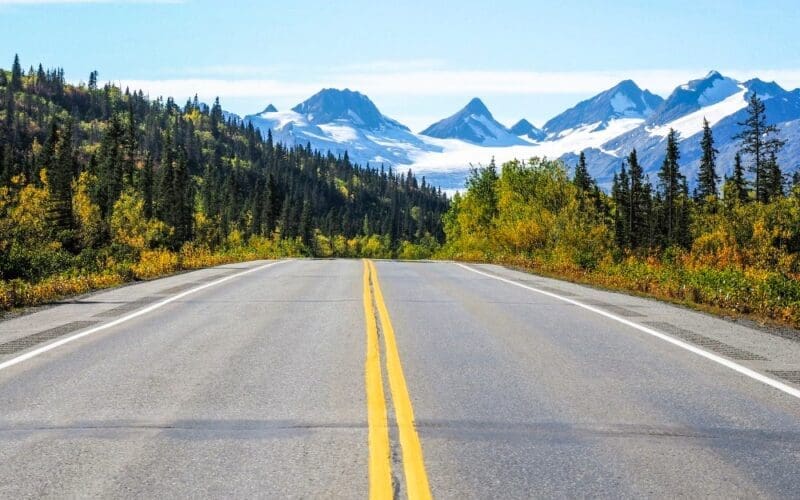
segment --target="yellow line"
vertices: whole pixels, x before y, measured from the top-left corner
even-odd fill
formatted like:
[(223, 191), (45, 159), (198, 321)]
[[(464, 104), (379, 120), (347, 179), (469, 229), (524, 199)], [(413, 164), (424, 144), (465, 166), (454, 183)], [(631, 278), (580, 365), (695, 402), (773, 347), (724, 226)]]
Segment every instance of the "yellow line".
[(386, 355), (386, 364), (392, 399), (394, 406), (402, 451), (404, 470), (409, 499), (431, 499), (431, 494), (423, 457), (421, 443), (415, 427), (413, 409), (402, 368), (394, 332), (380, 286), (375, 266), (372, 262), (368, 261), (371, 271), (374, 294), (381, 323)]
[(370, 499), (391, 499), (393, 495), (390, 462), (390, 455), (389, 438), (386, 405), (381, 370), (380, 353), (376, 320), (373, 307), (372, 294), (370, 288), (370, 268), (364, 260), (364, 276), (363, 280), (364, 294), (363, 301), (365, 313), (367, 341), (365, 371), (368, 418), (369, 468), (369, 491)]

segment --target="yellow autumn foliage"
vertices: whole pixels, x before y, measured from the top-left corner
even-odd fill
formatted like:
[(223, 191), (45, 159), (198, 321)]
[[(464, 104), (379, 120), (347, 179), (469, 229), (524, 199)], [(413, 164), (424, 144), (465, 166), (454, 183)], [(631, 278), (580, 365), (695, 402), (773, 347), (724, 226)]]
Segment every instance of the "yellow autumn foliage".
[(114, 206), (110, 221), (112, 240), (117, 243), (127, 246), (135, 250), (141, 250), (151, 247), (154, 242), (166, 240), (172, 232), (172, 228), (157, 219), (145, 219), (143, 209), (144, 201), (138, 193), (131, 190), (124, 191)]

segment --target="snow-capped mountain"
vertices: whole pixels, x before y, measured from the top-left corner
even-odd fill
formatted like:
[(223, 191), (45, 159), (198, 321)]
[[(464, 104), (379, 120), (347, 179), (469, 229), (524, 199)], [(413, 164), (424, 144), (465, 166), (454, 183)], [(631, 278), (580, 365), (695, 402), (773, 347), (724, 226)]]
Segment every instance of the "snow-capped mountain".
[(270, 104), (265, 107), (265, 108), (260, 114), (269, 113), (273, 113), (278, 112), (278, 109), (272, 104)]
[(453, 115), (433, 124), (421, 132), (422, 135), (442, 139), (456, 139), (473, 144), (485, 146), (505, 146), (525, 144), (529, 142), (522, 139), (494, 119), (490, 111), (479, 98), (473, 98), (466, 106)]
[(334, 89), (324, 89), (292, 109), (293, 112), (307, 117), (309, 121), (319, 124), (336, 123), (351, 123), (361, 129), (377, 131), (393, 128), (408, 130), (404, 125), (383, 115), (368, 97), (360, 93), (346, 89), (342, 90)]
[(700, 142), (704, 117), (708, 121), (714, 134), (718, 155), (718, 175), (723, 176), (729, 174), (739, 145), (734, 137), (741, 129), (740, 122), (744, 121), (749, 96), (754, 92), (764, 101), (768, 122), (777, 124), (787, 144), (778, 158), (784, 169), (793, 170), (798, 168), (797, 155), (800, 150), (800, 136), (796, 133), (800, 125), (800, 91), (788, 92), (775, 83), (755, 79), (744, 82), (738, 82), (713, 71), (703, 79), (691, 81), (677, 88), (645, 124), (602, 145), (601, 151), (592, 151), (595, 174), (598, 178), (607, 183), (619, 165), (621, 157), (636, 148), (645, 171), (654, 175), (663, 160), (666, 137), (671, 128), (679, 133), (682, 170), (691, 184), (695, 181), (701, 153)]
[(471, 164), (487, 164), (493, 157), (499, 163), (513, 159), (540, 156), (563, 159), (574, 165), (580, 152), (584, 152), (592, 175), (606, 188), (631, 149), (637, 149), (640, 161), (653, 182), (663, 159), (667, 133), (671, 128), (679, 132), (682, 169), (691, 184), (695, 181), (700, 155), (700, 140), (704, 118), (710, 122), (719, 151), (718, 166), (720, 177), (729, 173), (738, 144), (735, 138), (746, 115), (747, 99), (754, 92), (764, 101), (768, 121), (777, 125), (787, 144), (777, 159), (787, 172), (800, 169), (800, 90), (787, 91), (775, 83), (754, 79), (741, 82), (712, 71), (704, 77), (680, 85), (664, 99), (627, 80), (582, 102), (551, 119), (540, 130), (524, 118), (508, 129), (495, 119), (480, 99), (475, 98), (459, 112), (432, 125), (419, 134), (415, 134), (402, 124), (382, 114), (366, 96), (350, 90), (326, 89), (288, 111), (280, 112), (272, 104), (260, 113), (243, 118), (264, 131), (271, 129), (276, 140), (291, 144), (311, 144), (315, 148), (341, 155), (346, 149), (353, 160), (360, 163), (382, 163), (396, 167), (412, 168), (443, 188), (459, 189)]
[(536, 127), (527, 120), (523, 118), (511, 127), (508, 129), (512, 134), (519, 137), (524, 136), (531, 140), (538, 141), (544, 140), (546, 136), (544, 131)]
[(425, 142), (400, 123), (383, 115), (366, 95), (347, 89), (324, 89), (288, 111), (278, 111), (276, 107), (270, 104), (261, 113), (245, 116), (244, 121), (251, 123), (264, 134), (271, 129), (275, 141), (291, 145), (305, 145), (310, 142), (313, 147), (322, 151), (329, 151), (336, 155), (343, 155), (346, 150), (353, 161), (363, 164), (370, 162), (392, 165), (408, 164), (412, 162), (411, 154), (422, 151), (433, 152), (441, 151), (442, 147)]
[(655, 115), (649, 121), (653, 124), (663, 125), (700, 109), (715, 105), (744, 90), (740, 84), (731, 78), (725, 77), (716, 71), (711, 71), (704, 78), (691, 81), (676, 88), (662, 104)]
[(580, 103), (546, 122), (543, 128), (549, 139), (557, 137), (571, 131), (591, 125), (594, 129), (601, 130), (607, 127), (610, 122), (617, 119), (647, 119), (663, 103), (662, 98), (638, 87), (632, 80), (625, 80), (610, 89)]

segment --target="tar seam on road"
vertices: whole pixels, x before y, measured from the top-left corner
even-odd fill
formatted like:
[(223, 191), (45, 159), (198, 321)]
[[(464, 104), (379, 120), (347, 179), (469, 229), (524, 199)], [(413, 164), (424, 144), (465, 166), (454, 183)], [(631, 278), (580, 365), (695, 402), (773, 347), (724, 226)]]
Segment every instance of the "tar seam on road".
[(477, 274), (557, 299), (574, 305), (603, 316), (675, 345), (735, 371), (741, 374), (770, 386), (796, 398), (800, 399), (800, 390), (725, 358), (661, 332), (584, 303), (530, 286), (499, 276), (481, 271), (460, 263), (455, 263), (460, 267)]
[(370, 285), (370, 268), (365, 259), (364, 263), (363, 286), (363, 301), (366, 324), (366, 337), (365, 384), (366, 388), (368, 419), (369, 479), (369, 498), (374, 499), (391, 499), (393, 495), (390, 461), (390, 451), (387, 413), (382, 376), (379, 344), (376, 319), (373, 308), (373, 300)]
[(74, 335), (67, 337), (28, 352), (19, 356), (0, 363), (0, 371), (49, 351), (66, 344), (79, 339), (107, 329), (153, 311), (184, 297), (202, 290), (222, 283), (240, 276), (259, 271), (287, 261), (274, 261), (273, 262), (230, 275), (167, 298), (161, 301), (122, 317), (110, 322), (102, 324)]
[(404, 375), (394, 332), (381, 289), (376, 269), (372, 261), (367, 261), (369, 272), (372, 282), (375, 302), (379, 315), (386, 357), (386, 367), (392, 400), (394, 406), (400, 444), (402, 452), (403, 463), (408, 499), (430, 499), (431, 495), (429, 483), (424, 463), (421, 443), (415, 426), (413, 409)]

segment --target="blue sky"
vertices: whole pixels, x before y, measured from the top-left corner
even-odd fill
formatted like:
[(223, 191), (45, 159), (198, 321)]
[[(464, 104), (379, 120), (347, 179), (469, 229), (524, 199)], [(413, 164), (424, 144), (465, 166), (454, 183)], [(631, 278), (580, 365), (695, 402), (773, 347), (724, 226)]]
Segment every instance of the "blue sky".
[(63, 66), (70, 81), (84, 80), (96, 68), (103, 79), (145, 88), (153, 96), (163, 94), (182, 100), (196, 93), (206, 102), (219, 95), (225, 108), (241, 114), (256, 112), (271, 102), (285, 110), (323, 87), (348, 87), (368, 94), (384, 113), (417, 130), (459, 109), (473, 96), (481, 97), (499, 120), (509, 125), (523, 116), (539, 125), (559, 112), (627, 77), (661, 95), (691, 78), (701, 77), (711, 68), (741, 79), (759, 76), (792, 88), (800, 86), (800, 13), (796, 1), (684, 0), (652, 2), (644, 0), (587, 1), (416, 1), (245, 1), (177, 0), (170, 1), (0, 0), (0, 66), (8, 68), (16, 51), (25, 65)]

